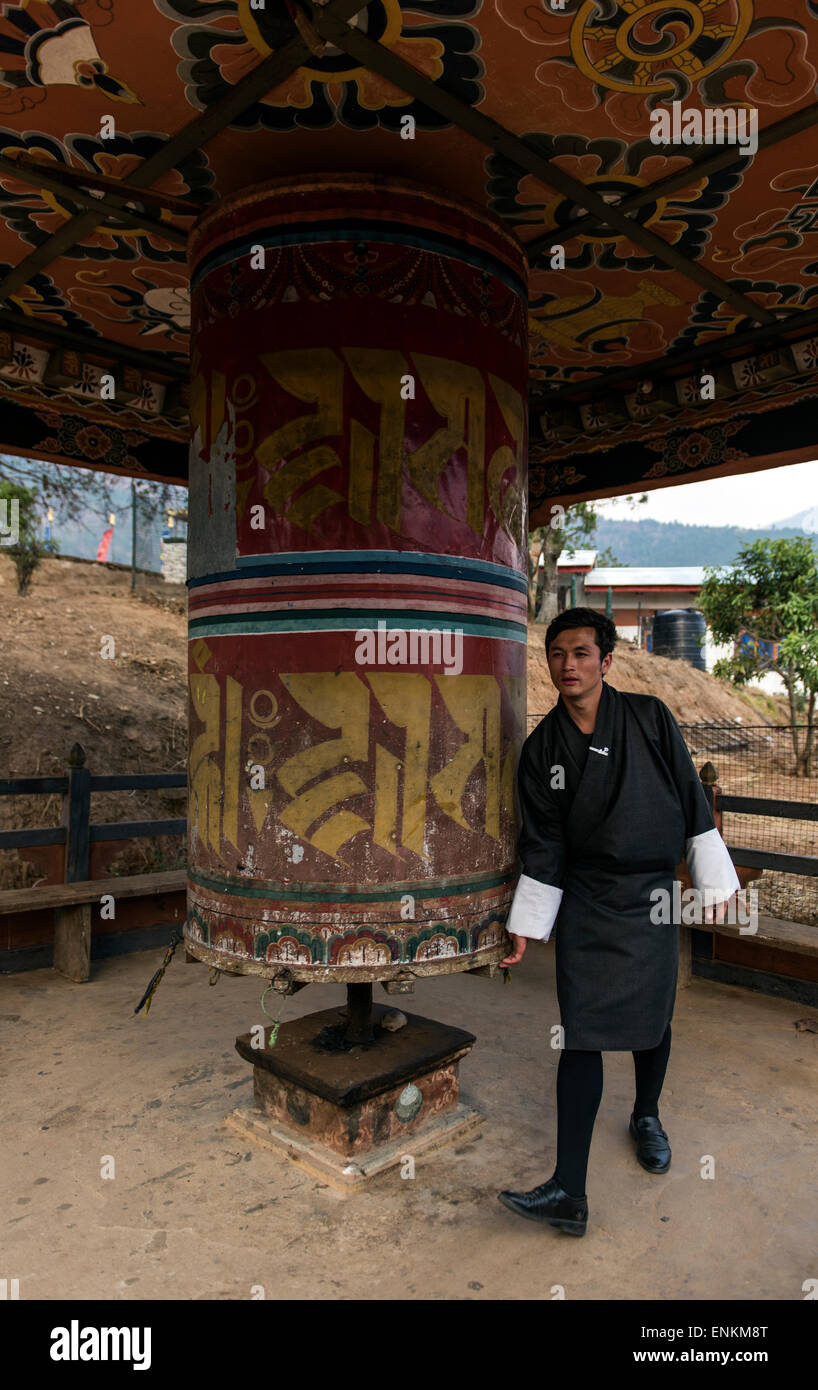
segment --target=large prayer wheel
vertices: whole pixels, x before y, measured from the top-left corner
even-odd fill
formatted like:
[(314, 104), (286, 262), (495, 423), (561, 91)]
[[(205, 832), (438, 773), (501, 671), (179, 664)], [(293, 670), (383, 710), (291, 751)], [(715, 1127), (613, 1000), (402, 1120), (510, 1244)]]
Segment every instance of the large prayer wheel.
[(200, 219), (191, 237), (192, 345), (189, 577), (190, 632), (189, 893), (186, 944), (194, 955), (226, 970), (272, 977), (287, 969), (295, 981), (369, 981), (471, 969), (500, 960), (507, 949), (504, 927), (516, 876), (514, 774), (525, 729), (526, 548), (526, 265), (520, 244), (483, 212), (403, 181), (334, 174), (271, 182), (226, 199)]

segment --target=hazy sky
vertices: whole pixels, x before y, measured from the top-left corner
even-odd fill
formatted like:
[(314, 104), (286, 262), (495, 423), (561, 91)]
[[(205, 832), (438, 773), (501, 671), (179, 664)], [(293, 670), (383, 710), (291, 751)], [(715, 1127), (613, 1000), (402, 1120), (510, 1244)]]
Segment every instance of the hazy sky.
[(631, 511), (621, 503), (614, 507), (608, 502), (599, 503), (601, 514), (623, 519), (650, 519), (704, 525), (733, 525), (761, 528), (818, 504), (818, 461), (774, 469), (648, 491), (648, 502)]

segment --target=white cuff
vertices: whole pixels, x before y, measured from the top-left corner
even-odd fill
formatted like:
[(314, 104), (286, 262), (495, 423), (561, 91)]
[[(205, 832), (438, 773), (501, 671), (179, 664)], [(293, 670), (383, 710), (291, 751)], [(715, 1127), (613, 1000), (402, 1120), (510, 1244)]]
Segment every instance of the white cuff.
[(685, 858), (693, 887), (699, 891), (710, 890), (714, 903), (725, 901), (741, 888), (741, 884), (726, 846), (718, 830), (714, 828), (686, 840)]
[(519, 878), (505, 930), (510, 934), (547, 941), (551, 934), (563, 897), (563, 890), (522, 874)]

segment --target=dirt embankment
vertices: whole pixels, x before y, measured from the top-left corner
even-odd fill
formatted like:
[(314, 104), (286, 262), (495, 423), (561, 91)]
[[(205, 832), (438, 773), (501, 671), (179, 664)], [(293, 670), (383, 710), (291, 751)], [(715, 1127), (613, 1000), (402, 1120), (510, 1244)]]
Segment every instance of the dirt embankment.
[[(679, 723), (686, 724), (725, 719), (740, 719), (744, 724), (789, 723), (787, 701), (781, 696), (770, 696), (759, 690), (740, 689), (707, 673), (695, 669), (684, 661), (655, 656), (635, 647), (631, 642), (621, 640), (617, 643), (607, 680), (615, 689), (655, 695), (667, 705)], [(557, 693), (550, 679), (544, 648), (545, 625), (530, 624), (528, 631), (528, 676), (527, 685), (529, 717), (545, 715), (557, 701)]]
[[(85, 752), (85, 764), (94, 773), (184, 771), (186, 762), (186, 594), (183, 586), (173, 586), (171, 593), (139, 591), (140, 598), (132, 597), (129, 573), (94, 564), (49, 558), (35, 574), (28, 597), (18, 597), (13, 562), (0, 552), (0, 619), (3, 635), (0, 663), (0, 776), (60, 775), (64, 772), (72, 744), (79, 742)], [(102, 793), (92, 795), (92, 820), (103, 822), (177, 816), (185, 814), (185, 795), (174, 791)], [(0, 827), (11, 828), (60, 824), (60, 796), (56, 796), (0, 797)], [(175, 866), (179, 839), (136, 843), (116, 857), (114, 872), (136, 872)], [(0, 888), (20, 887), (37, 880), (38, 872), (22, 863), (16, 851), (0, 851)], [(112, 655), (104, 656), (107, 639), (113, 639)]]

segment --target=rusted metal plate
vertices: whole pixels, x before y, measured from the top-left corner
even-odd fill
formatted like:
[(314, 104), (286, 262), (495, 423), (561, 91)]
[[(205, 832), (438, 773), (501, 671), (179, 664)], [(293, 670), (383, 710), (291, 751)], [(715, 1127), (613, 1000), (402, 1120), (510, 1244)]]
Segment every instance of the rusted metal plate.
[[(190, 585), (189, 950), (228, 969), (270, 975), (287, 968), (295, 979), (371, 980), (465, 969), (503, 957), (505, 919), (515, 876), (514, 771), (524, 732), (526, 606), (524, 257), (518, 245), (489, 219), (408, 184), (343, 177), (244, 193), (203, 218), (192, 240), (196, 374), (192, 386)], [(368, 313), (359, 314), (356, 287), (365, 281)], [(319, 276), (325, 297), (305, 295)]]

